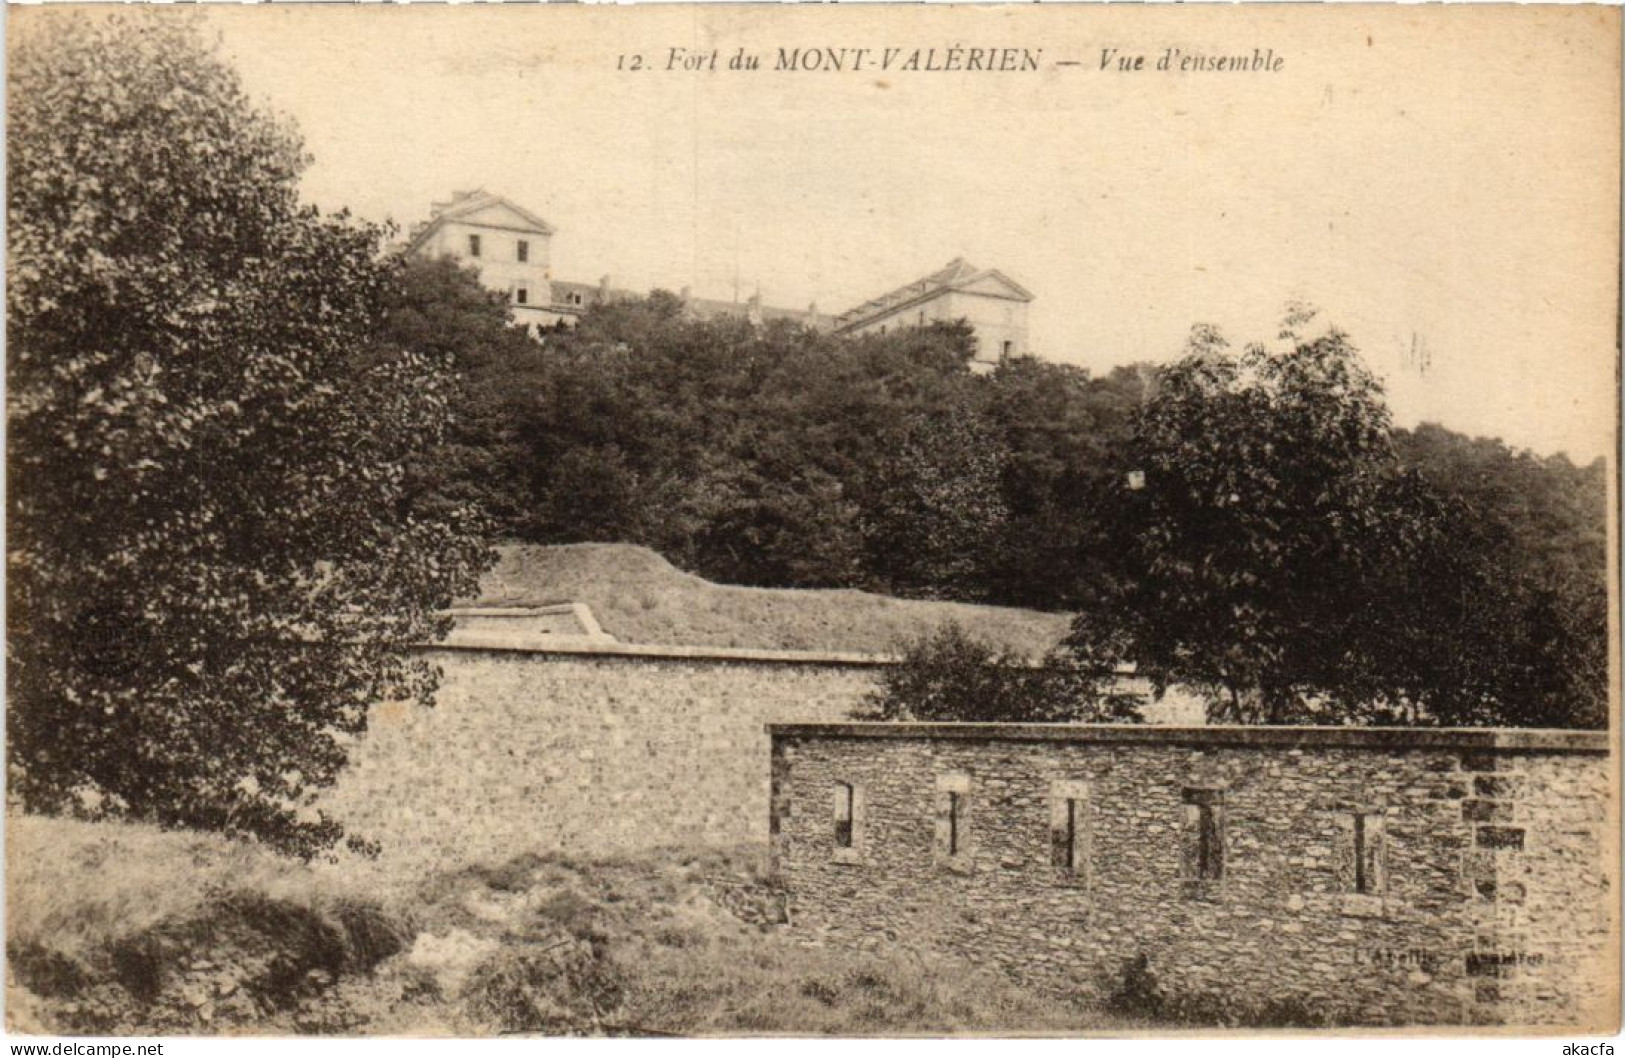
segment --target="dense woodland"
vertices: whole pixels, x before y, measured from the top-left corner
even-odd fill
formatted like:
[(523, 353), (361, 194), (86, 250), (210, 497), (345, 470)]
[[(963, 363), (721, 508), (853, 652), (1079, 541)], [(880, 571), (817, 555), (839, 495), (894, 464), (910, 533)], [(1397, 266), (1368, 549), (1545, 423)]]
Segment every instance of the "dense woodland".
[(1601, 725), (1606, 719), (1605, 471), (1428, 426), (1396, 429), (1349, 339), (1296, 310), (1270, 348), (1229, 349), (1221, 335), (1196, 327), (1185, 359), (1161, 369), (1135, 363), (1096, 377), (1079, 367), (1019, 358), (982, 377), (969, 371), (970, 331), (950, 324), (846, 340), (792, 326), (686, 319), (679, 300), (664, 293), (592, 309), (579, 326), (531, 339), (506, 325), (505, 308), (450, 262), (414, 262), (388, 322), (394, 340), (451, 358), (462, 380), (455, 440), (419, 470), (419, 502), (477, 503), (498, 537), (541, 543), (614, 540), (644, 544), (708, 579), (755, 586), (832, 587), (1080, 612), (1071, 649), (1086, 664), (1134, 663), (1155, 679), (1209, 687), (1216, 719)]

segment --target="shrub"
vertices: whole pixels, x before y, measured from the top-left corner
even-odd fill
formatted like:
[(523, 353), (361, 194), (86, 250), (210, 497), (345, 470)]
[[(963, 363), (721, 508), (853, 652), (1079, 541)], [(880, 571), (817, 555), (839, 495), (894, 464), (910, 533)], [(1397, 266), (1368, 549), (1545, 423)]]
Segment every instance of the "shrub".
[(625, 987), (614, 966), (584, 947), (573, 947), (567, 952), (527, 951), (502, 953), (478, 968), (467, 990), (467, 1003), (474, 1014), (493, 1019), (503, 1032), (544, 1032), (550, 1034), (575, 1034), (598, 1030), (603, 1020), (621, 1005)]
[(1040, 664), (1003, 653), (990, 644), (971, 635), (958, 623), (948, 622), (931, 635), (906, 643), (902, 663), (884, 671), (879, 688), (867, 697), (856, 715), (861, 719), (919, 721), (1054, 722), (1131, 722), (1140, 720), (1141, 699), (1109, 690), (1112, 672), (1084, 669), (1053, 657)]

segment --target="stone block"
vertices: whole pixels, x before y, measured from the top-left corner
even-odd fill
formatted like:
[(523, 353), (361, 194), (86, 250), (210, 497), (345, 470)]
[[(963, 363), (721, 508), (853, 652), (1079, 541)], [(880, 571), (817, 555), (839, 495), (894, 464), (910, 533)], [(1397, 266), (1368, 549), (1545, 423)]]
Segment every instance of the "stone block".
[(1512, 807), (1511, 803), (1485, 800), (1467, 800), (1462, 803), (1462, 819), (1471, 822), (1510, 822), (1512, 818)]
[(1466, 751), (1460, 755), (1460, 767), (1462, 772), (1503, 772), (1512, 770), (1509, 758), (1504, 755), (1493, 752)]
[(1521, 851), (1524, 847), (1525, 832), (1523, 828), (1485, 825), (1478, 827), (1476, 833), (1476, 844), (1482, 848), (1504, 850), (1514, 850)]
[(1476, 775), (1473, 780), (1475, 793), (1480, 797), (1511, 799), (1522, 795), (1526, 786), (1521, 776), (1504, 775)]

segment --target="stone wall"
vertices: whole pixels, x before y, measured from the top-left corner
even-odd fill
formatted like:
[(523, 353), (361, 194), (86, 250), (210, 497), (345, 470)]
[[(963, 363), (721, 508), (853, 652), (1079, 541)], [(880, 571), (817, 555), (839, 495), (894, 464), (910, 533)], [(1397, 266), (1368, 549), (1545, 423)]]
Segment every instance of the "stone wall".
[(1341, 1024), (1538, 1024), (1601, 1029), (1618, 1023), (1614, 816), (1606, 736), (1597, 733), (1293, 728), (840, 724), (773, 727), (772, 859), (798, 929), (831, 942), (861, 946), (897, 943), (989, 964), (1047, 988), (1108, 996), (1138, 955), (1166, 993), (1217, 1009), (1328, 1017)]
[[(457, 611), (458, 627), (444, 643), (422, 649), (443, 671), (434, 708), (387, 702), (372, 709), (368, 733), (351, 749), (349, 766), (322, 805), (358, 836), (378, 841), (389, 860), (408, 867), (450, 866), (505, 858), (530, 849), (596, 853), (659, 844), (766, 845), (768, 790), (768, 722), (847, 720), (895, 657), (852, 653), (621, 644), (604, 635), (584, 606)], [(1177, 691), (1147, 710), (1150, 717), (1200, 715), (1200, 702)], [(1144, 693), (1144, 681), (1125, 676), (1123, 689)]]
[(565, 650), (466, 645), (428, 650), (444, 674), (434, 709), (392, 702), (374, 708), (367, 733), (352, 750), (350, 765), (323, 805), (357, 835), (379, 841), (386, 857), (396, 864), (430, 868), (499, 861), (528, 850), (608, 851), (668, 844), (730, 845), (767, 839), (768, 721), (844, 719), (873, 685), (876, 661), (862, 656), (602, 644)]

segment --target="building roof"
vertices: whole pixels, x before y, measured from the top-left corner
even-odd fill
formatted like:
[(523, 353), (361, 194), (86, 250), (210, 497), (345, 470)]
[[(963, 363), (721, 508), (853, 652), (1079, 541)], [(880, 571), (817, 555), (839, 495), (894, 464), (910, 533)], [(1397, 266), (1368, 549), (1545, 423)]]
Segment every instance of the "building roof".
[(443, 224), (455, 220), (465, 220), (483, 211), (494, 208), (505, 209), (515, 216), (526, 229), (548, 236), (554, 235), (555, 229), (538, 215), (502, 196), (480, 190), (454, 192), (449, 201), (433, 203), (430, 210), (430, 219), (414, 227), (408, 238), (407, 252), (412, 252)]
[[(803, 310), (760, 304), (758, 297), (743, 302), (693, 297), (685, 291), (679, 295), (686, 312), (692, 319), (707, 320), (728, 317), (737, 317), (761, 323), (783, 320), (826, 331), (833, 325), (833, 317), (817, 312), (815, 305)], [(594, 284), (551, 279), (552, 310), (579, 315), (589, 307), (608, 302), (633, 299), (641, 296), (634, 291), (610, 286), (606, 279)]]
[(597, 283), (583, 283), (560, 280), (549, 280), (553, 310), (579, 315), (588, 307), (609, 301), (621, 300), (637, 296), (633, 292), (611, 287), (604, 280)]
[[(979, 286), (975, 293), (1025, 302), (1034, 300), (1031, 293), (997, 269), (979, 269), (961, 257), (949, 262), (946, 266), (919, 279), (872, 299), (835, 317), (835, 329), (837, 333), (860, 325), (872, 319), (938, 296), (944, 292), (966, 290)], [(989, 281), (998, 292), (988, 289)]]
[(817, 311), (816, 306), (810, 306), (806, 309), (796, 309), (762, 304), (758, 296), (744, 302), (692, 297), (685, 293), (681, 296), (686, 310), (695, 318), (706, 319), (734, 316), (764, 323), (783, 320), (820, 330), (827, 330), (835, 324), (833, 317)]

